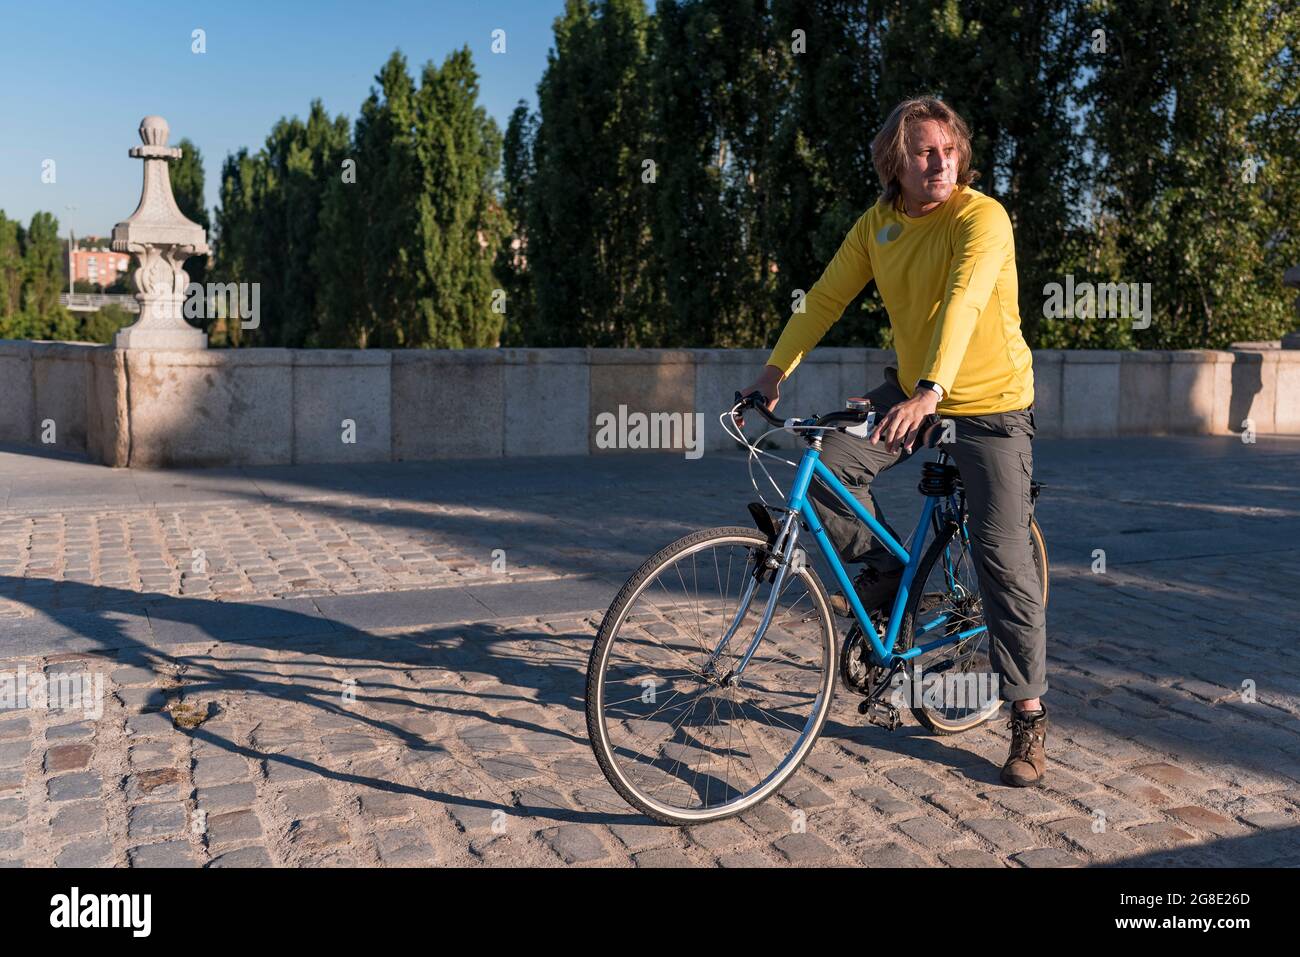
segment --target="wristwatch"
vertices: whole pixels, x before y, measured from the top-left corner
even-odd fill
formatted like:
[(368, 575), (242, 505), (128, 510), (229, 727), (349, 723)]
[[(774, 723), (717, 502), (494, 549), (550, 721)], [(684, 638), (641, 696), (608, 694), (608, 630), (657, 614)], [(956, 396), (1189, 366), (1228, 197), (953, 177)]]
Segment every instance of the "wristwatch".
[(917, 382), (916, 388), (919, 389), (927, 388), (935, 392), (939, 399), (942, 400), (945, 394), (943, 388), (937, 383), (930, 380), (926, 380), (922, 379)]

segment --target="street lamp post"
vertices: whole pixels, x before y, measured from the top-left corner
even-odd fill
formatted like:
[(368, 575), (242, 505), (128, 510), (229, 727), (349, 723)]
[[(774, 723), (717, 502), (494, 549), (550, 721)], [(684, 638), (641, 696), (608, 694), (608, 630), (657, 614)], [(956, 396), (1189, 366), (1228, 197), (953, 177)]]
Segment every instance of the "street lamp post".
[(75, 291), (75, 259), (74, 255), (75, 243), (75, 236), (71, 223), (71, 214), (75, 212), (79, 207), (75, 204), (66, 204), (65, 209), (69, 215), (69, 242), (67, 262), (69, 281), (68, 293), (71, 298)]

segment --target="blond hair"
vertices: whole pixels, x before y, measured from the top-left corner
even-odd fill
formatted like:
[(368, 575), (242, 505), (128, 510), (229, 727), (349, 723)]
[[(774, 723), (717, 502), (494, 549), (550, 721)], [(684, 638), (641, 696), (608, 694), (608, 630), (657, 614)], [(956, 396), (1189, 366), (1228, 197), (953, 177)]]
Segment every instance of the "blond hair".
[(964, 120), (949, 106), (932, 95), (905, 99), (891, 111), (884, 125), (871, 144), (872, 161), (883, 188), (882, 201), (898, 205), (901, 200), (901, 186), (899, 178), (905, 164), (907, 131), (912, 123), (927, 120), (934, 120), (946, 125), (959, 154), (957, 185), (968, 186), (981, 175), (971, 168), (971, 146), (969, 130)]

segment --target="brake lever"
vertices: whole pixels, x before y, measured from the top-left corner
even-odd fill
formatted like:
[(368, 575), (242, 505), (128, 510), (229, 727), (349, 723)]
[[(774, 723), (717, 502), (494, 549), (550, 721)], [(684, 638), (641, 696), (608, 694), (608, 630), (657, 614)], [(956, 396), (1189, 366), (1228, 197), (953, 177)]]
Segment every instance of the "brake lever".
[(768, 400), (766, 396), (757, 389), (744, 397), (738, 390), (734, 394), (735, 405), (742, 407), (731, 414), (740, 427), (744, 427), (743, 408), (748, 406), (760, 412), (761, 418), (763, 413), (759, 409), (759, 403), (763, 404), (761, 409), (766, 410)]

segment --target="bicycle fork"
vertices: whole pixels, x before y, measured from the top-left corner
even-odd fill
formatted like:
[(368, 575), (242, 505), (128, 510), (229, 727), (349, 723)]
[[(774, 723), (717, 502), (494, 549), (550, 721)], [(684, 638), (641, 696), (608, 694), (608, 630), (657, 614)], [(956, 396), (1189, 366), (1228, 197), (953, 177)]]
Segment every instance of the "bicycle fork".
[[(723, 686), (733, 686), (737, 684), (758, 647), (774, 614), (777, 601), (781, 595), (796, 547), (799, 533), (797, 512), (789, 511), (778, 534), (769, 548), (763, 561), (757, 565), (749, 576), (735, 616), (727, 630), (705, 664), (703, 671)], [(737, 632), (748, 611), (760, 581), (769, 571), (773, 571), (771, 591), (758, 626), (739, 664), (726, 675), (719, 676), (716, 671), (717, 662)]]

